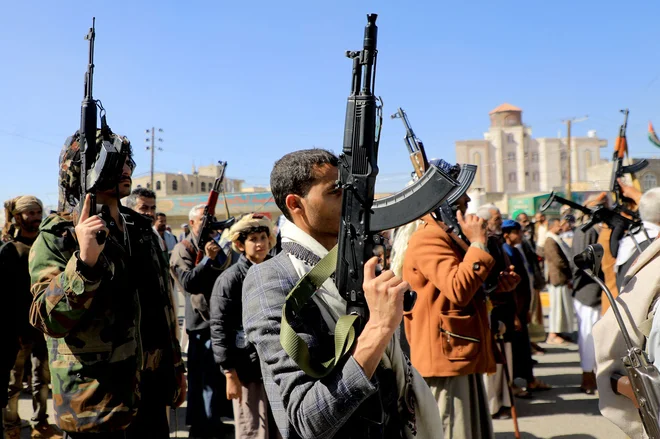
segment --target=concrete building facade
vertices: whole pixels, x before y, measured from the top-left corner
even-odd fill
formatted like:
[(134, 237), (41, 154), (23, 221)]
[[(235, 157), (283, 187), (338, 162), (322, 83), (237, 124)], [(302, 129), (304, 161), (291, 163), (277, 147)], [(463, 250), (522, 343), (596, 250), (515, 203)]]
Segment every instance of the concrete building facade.
[[(192, 174), (174, 173), (163, 173), (165, 172), (154, 173), (154, 188), (152, 188), (150, 182), (151, 178), (149, 174), (133, 178), (133, 188), (144, 187), (154, 190), (158, 198), (162, 197), (182, 195), (208, 194), (214, 183), (216, 178), (220, 175), (221, 169), (220, 165), (210, 165), (208, 166), (201, 166), (196, 169), (193, 165)], [(226, 174), (224, 179), (225, 191), (228, 193), (241, 192), (244, 180), (227, 178)]]
[[(532, 138), (532, 128), (522, 122), (522, 109), (505, 103), (490, 112), (490, 126), (483, 139), (456, 141), (455, 146), (457, 163), (477, 164), (478, 170), (472, 188), (480, 188), (488, 192), (512, 193), (549, 191), (564, 188), (568, 180), (568, 151), (566, 138)], [(600, 149), (607, 146), (607, 140), (598, 138), (592, 130), (588, 137), (571, 137), (571, 182), (579, 182), (587, 179), (587, 168), (600, 163)]]

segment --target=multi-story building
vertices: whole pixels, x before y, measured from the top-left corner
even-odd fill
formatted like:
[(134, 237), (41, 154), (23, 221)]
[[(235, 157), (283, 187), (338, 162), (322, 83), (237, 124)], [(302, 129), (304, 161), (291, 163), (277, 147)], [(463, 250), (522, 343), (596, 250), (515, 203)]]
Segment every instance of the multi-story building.
[[(211, 165), (207, 166), (201, 166), (195, 170), (194, 165), (191, 174), (160, 172), (154, 174), (154, 188), (151, 188), (151, 178), (149, 174), (133, 178), (133, 187), (144, 187), (149, 188), (155, 191), (158, 198), (167, 196), (180, 195), (208, 194), (213, 185), (216, 178), (220, 175), (221, 167), (218, 165)], [(230, 193), (241, 192), (244, 180), (236, 179), (230, 179), (225, 176), (224, 180), (225, 192)]]
[[(611, 184), (612, 162), (608, 162), (590, 167), (587, 171), (587, 178), (588, 190), (599, 191), (606, 191), (610, 190)], [(642, 190), (645, 191), (654, 188), (658, 186), (658, 176), (660, 176), (660, 159), (647, 159), (650, 165), (635, 175), (639, 182)], [(631, 159), (633, 163), (641, 159)]]
[[(479, 167), (472, 187), (482, 189), (486, 192), (510, 193), (550, 191), (556, 189), (563, 189), (568, 181), (568, 151), (566, 138), (532, 138), (532, 128), (522, 123), (522, 109), (505, 103), (490, 112), (490, 126), (483, 140), (466, 140), (456, 141), (456, 162), (474, 164)], [(600, 148), (607, 146), (607, 140), (597, 138), (595, 131), (590, 131), (588, 137), (571, 137), (571, 183), (587, 180), (587, 168), (600, 163)]]

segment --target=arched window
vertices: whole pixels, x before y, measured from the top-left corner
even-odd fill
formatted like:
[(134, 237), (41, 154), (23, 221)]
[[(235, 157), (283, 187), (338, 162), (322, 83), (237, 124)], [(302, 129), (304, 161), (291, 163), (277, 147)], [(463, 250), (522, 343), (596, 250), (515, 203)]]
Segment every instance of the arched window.
[(509, 162), (514, 161), (516, 160), (516, 156), (515, 152), (510, 152), (507, 154), (507, 158)]
[(539, 181), (539, 173), (538, 171), (534, 171), (533, 174), (533, 181)]
[(147, 183), (146, 185), (147, 189), (151, 189), (151, 187), (150, 183)]
[(161, 190), (161, 181), (156, 181), (156, 190)]
[(477, 170), (474, 182), (475, 185), (480, 186), (481, 186), (481, 174), (482, 170), (481, 155), (479, 152), (474, 152), (472, 158), (472, 164), (476, 165), (477, 166)]
[(532, 162), (538, 162), (539, 160), (539, 153), (537, 152), (532, 152), (531, 158)]
[(194, 188), (194, 182), (191, 181), (190, 184), (191, 189)]
[(592, 166), (593, 162), (593, 160), (592, 151), (588, 150), (586, 151), (585, 152), (585, 165), (587, 168)]
[(178, 189), (178, 182), (175, 180), (173, 180), (172, 183), (172, 191), (177, 191)]
[(508, 134), (507, 135), (507, 142), (510, 143), (514, 143), (514, 135), (510, 133)]
[(649, 172), (645, 174), (644, 174), (642, 178), (642, 188), (644, 191), (652, 189), (656, 187), (657, 185), (657, 179), (654, 173)]
[(205, 182), (201, 182), (200, 188), (201, 192), (206, 192), (206, 184)]
[(560, 156), (561, 161), (566, 161), (568, 156), (566, 151), (561, 151)]
[(516, 172), (511, 172), (508, 174), (508, 178), (509, 182), (516, 182), (517, 176), (516, 177)]
[(141, 188), (142, 187), (139, 183), (137, 186), (137, 188)]

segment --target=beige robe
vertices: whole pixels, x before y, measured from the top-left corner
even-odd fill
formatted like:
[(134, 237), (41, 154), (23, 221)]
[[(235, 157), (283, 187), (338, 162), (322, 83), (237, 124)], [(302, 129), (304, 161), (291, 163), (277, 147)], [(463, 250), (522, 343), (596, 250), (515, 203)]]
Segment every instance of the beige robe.
[[(610, 378), (613, 373), (627, 374), (621, 359), (628, 352), (621, 332), (617, 324), (612, 310), (608, 309), (604, 316), (593, 328), (593, 332), (596, 354), (597, 381), (600, 399), (599, 407), (602, 414), (632, 438), (646, 438), (640, 417), (637, 410), (628, 398), (614, 393), (610, 385)], [(625, 324), (634, 345), (643, 349), (645, 344), (645, 337), (638, 329), (639, 324), (646, 320), (655, 296), (660, 292), (660, 257), (660, 240), (655, 240), (640, 256), (627, 273), (623, 288), (616, 301)]]

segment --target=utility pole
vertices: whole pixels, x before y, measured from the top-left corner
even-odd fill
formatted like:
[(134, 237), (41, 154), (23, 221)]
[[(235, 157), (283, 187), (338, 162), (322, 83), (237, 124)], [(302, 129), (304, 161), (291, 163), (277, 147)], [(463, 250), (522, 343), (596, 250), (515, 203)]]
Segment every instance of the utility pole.
[(576, 123), (584, 121), (588, 119), (588, 115), (583, 116), (585, 117), (579, 118), (570, 118), (561, 121), (567, 124), (567, 139), (568, 165), (567, 180), (566, 199), (571, 200), (572, 193), (571, 189), (572, 179), (572, 154), (571, 135), (571, 131), (572, 123)]
[[(152, 127), (151, 129), (146, 129), (145, 132), (147, 134), (151, 134), (150, 137), (146, 138), (145, 141), (147, 143), (146, 150), (151, 150), (151, 155), (150, 178), (150, 186), (151, 190), (155, 191), (156, 189), (154, 186), (154, 173), (155, 151), (155, 141), (163, 142), (162, 138), (156, 138), (156, 128)], [(162, 134), (163, 130), (164, 129), (158, 128), (157, 131)], [(158, 147), (159, 152), (164, 150), (160, 147)]]

